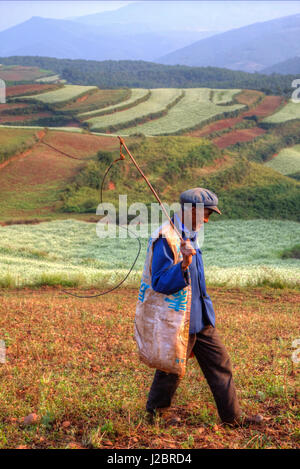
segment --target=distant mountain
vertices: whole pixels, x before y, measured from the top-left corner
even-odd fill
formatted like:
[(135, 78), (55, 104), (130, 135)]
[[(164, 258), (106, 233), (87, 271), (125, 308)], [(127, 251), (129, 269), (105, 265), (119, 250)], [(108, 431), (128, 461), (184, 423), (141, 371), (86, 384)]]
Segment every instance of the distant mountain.
[(228, 1), (224, 0), (212, 1), (161, 1), (151, 1), (147, 0), (128, 4), (116, 10), (103, 12), (95, 14), (74, 18), (72, 20), (91, 25), (95, 25), (103, 27), (118, 24), (121, 29), (133, 24), (144, 25), (146, 31), (184, 31), (182, 30), (209, 32), (214, 31), (219, 33), (230, 30), (234, 28), (239, 28), (260, 21), (266, 21), (281, 17), (284, 15), (292, 15), (300, 12), (300, 7), (299, 2), (286, 2), (285, 8), (283, 8), (283, 2), (273, 1), (253, 1), (249, 0), (237, 1)]
[(283, 62), (273, 65), (262, 70), (262, 73), (266, 74), (270, 74), (275, 73), (286, 75), (291, 74), (299, 74), (300, 76), (300, 57), (298, 56), (299, 57), (294, 57)]
[(111, 25), (107, 28), (70, 21), (32, 17), (30, 20), (0, 32), (0, 56), (25, 55), (47, 56), (59, 58), (103, 60), (143, 60), (150, 61), (165, 53), (175, 50), (203, 37), (207, 33), (188, 31), (152, 32), (147, 30), (142, 32), (139, 25), (126, 26), (127, 31), (125, 35), (125, 28), (118, 30), (117, 25)]
[(216, 35), (212, 37), (200, 40), (191, 45), (161, 57), (156, 61), (160, 63), (173, 65), (178, 64), (193, 66), (208, 66), (224, 67), (233, 70), (238, 70), (250, 72), (260, 71), (269, 66), (286, 60), (296, 55), (300, 55), (300, 14), (298, 14), (261, 23), (257, 23)]

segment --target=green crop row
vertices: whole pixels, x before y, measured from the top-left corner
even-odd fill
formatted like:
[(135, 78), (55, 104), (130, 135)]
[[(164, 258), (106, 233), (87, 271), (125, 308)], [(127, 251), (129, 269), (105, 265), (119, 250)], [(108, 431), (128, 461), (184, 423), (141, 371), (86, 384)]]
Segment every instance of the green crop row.
[(267, 123), (274, 124), (282, 123), (287, 121), (296, 119), (300, 119), (300, 103), (295, 103), (291, 101), (290, 101), (278, 111), (264, 119), (263, 122)]
[(185, 89), (185, 96), (175, 106), (171, 108), (166, 116), (144, 124), (122, 130), (123, 135), (131, 135), (139, 133), (146, 135), (162, 135), (175, 134), (195, 127), (208, 122), (211, 119), (222, 115), (227, 116), (233, 112), (237, 112), (246, 106), (237, 104), (226, 106), (226, 112), (224, 112), (224, 106), (220, 106), (215, 104), (210, 101), (210, 95), (211, 89), (206, 88)]
[(51, 91), (44, 93), (28, 97), (29, 96), (18, 97), (18, 100), (23, 99), (29, 100), (32, 99), (40, 101), (44, 103), (51, 104), (55, 104), (57, 103), (62, 104), (73, 99), (81, 96), (92, 90), (97, 89), (97, 87), (93, 86), (70, 85), (66, 85), (58, 90)]
[(109, 129), (113, 132), (113, 131), (136, 123), (140, 120), (148, 116), (151, 118), (151, 116), (159, 114), (166, 110), (170, 104), (177, 100), (182, 95), (182, 91), (179, 89), (174, 89), (171, 88), (167, 89), (157, 89), (151, 90), (150, 98), (134, 107), (112, 114), (93, 118), (86, 121), (90, 124), (92, 130), (105, 131)]
[(130, 96), (126, 100), (119, 103), (100, 108), (95, 110), (82, 113), (79, 113), (78, 116), (87, 119), (91, 116), (95, 117), (98, 116), (109, 114), (133, 107), (148, 99), (151, 95), (150, 90), (139, 88), (135, 89), (131, 89)]
[[(136, 239), (130, 238), (99, 239), (94, 224), (71, 220), (47, 222), (35, 225), (15, 225), (0, 227), (0, 262), (1, 266), (0, 285), (6, 286), (6, 278), (11, 278), (11, 286), (38, 285), (42, 279), (54, 277), (61, 280), (56, 283), (65, 285), (74, 276), (80, 276), (82, 286), (98, 286), (104, 278), (109, 283), (116, 284), (119, 279), (125, 276), (136, 255), (138, 246)], [(283, 285), (299, 286), (299, 260), (290, 258), (282, 259), (281, 254), (283, 250), (293, 248), (300, 236), (299, 224), (290, 221), (268, 220), (220, 220), (211, 222), (204, 227), (204, 242), (202, 248), (208, 283), (238, 286), (246, 285), (249, 281), (252, 285), (258, 285), (265, 280), (280, 280)], [(141, 238), (142, 246), (142, 253), (126, 285), (138, 285), (146, 251), (147, 238)]]

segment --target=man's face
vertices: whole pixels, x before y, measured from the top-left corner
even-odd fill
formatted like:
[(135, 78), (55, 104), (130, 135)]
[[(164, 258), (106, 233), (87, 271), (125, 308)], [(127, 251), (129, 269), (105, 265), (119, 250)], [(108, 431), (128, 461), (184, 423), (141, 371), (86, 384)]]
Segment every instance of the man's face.
[(210, 209), (205, 207), (203, 211), (203, 221), (199, 215), (199, 211), (198, 214), (199, 221), (198, 219), (197, 221), (197, 211), (196, 207), (193, 207), (192, 210), (192, 230), (194, 231), (198, 231), (204, 223), (208, 223), (210, 215), (214, 212)]
[(213, 211), (208, 208), (203, 208), (203, 206), (199, 208), (193, 207), (186, 210), (182, 211), (182, 220), (184, 224), (187, 228), (188, 230), (196, 232), (200, 230), (203, 225), (203, 223), (207, 223), (211, 214)]

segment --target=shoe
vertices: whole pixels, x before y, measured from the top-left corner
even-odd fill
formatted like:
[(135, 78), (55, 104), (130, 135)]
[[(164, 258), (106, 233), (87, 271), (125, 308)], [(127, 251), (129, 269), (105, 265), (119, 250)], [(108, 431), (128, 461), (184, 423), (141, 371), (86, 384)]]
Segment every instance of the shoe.
[(180, 423), (181, 421), (180, 417), (173, 411), (171, 409), (167, 408), (159, 408), (151, 411), (147, 411), (147, 419), (150, 424), (154, 424), (157, 419), (162, 421), (167, 425), (175, 425)]
[(224, 424), (229, 426), (233, 428), (242, 427), (246, 427), (252, 425), (259, 425), (264, 421), (264, 417), (260, 414), (256, 414), (256, 415), (249, 416), (247, 415), (243, 415), (237, 418), (230, 422), (223, 422)]

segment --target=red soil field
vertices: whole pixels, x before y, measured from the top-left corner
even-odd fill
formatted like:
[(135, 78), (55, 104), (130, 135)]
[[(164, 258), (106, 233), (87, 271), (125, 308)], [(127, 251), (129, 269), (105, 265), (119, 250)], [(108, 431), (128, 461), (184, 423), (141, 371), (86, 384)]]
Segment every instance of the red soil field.
[(275, 112), (277, 108), (281, 105), (284, 100), (284, 98), (280, 96), (266, 96), (261, 103), (260, 103), (253, 109), (249, 110), (249, 111), (242, 114), (242, 117), (255, 115), (259, 117), (266, 117), (271, 114)]
[(265, 130), (257, 127), (252, 127), (254, 128), (244, 129), (234, 130), (231, 132), (225, 134), (220, 137), (213, 139), (213, 143), (217, 145), (221, 149), (225, 148), (238, 142), (242, 142), (249, 141), (266, 132)]
[[(23, 180), (26, 185), (41, 184), (51, 180), (68, 179), (75, 174), (73, 171), (85, 164), (83, 162), (71, 159), (48, 147), (39, 142), (32, 148), (22, 153), (15, 155), (1, 164), (0, 169), (0, 186), (4, 189), (10, 187), (11, 183), (11, 176), (13, 173), (14, 185)], [(87, 159), (100, 150), (110, 150), (118, 148), (118, 142), (116, 138), (87, 135), (68, 134), (67, 132), (58, 132), (52, 131), (45, 133), (44, 129), (35, 133), (39, 140), (43, 139), (47, 143), (58, 149), (78, 158)], [(8, 166), (7, 170), (3, 169)]]
[(39, 190), (38, 186), (62, 180), (67, 182), (70, 181), (78, 169), (83, 166), (83, 163), (78, 161), (69, 159), (64, 157), (53, 150), (39, 143), (37, 146), (9, 160), (5, 166), (0, 172), (0, 182), (1, 190), (7, 191), (12, 190), (13, 186), (16, 192), (26, 192), (30, 187), (33, 192)]
[(207, 136), (212, 133), (218, 131), (222, 130), (229, 127), (232, 127), (238, 123), (242, 121), (242, 117), (237, 117), (235, 118), (222, 119), (207, 125), (200, 129), (196, 130), (190, 132), (185, 134), (186, 136), (201, 137)]
[[(278, 107), (282, 104), (284, 98), (279, 96), (266, 96), (258, 105), (248, 111), (242, 112), (238, 117), (218, 120), (201, 128), (202, 129), (195, 130), (185, 134), (186, 136), (201, 137), (207, 136), (210, 134), (217, 131), (232, 127), (241, 122), (242, 122), (245, 117), (256, 116), (260, 118), (263, 118), (275, 112)], [(240, 95), (239, 102), (246, 104), (245, 96)], [(251, 104), (249, 97), (247, 104)], [(252, 97), (254, 100), (254, 93)], [(256, 97), (257, 100), (257, 94)]]
[(46, 74), (41, 73), (40, 69), (37, 67), (16, 66), (10, 69), (2, 70), (2, 68), (0, 68), (0, 76), (3, 80), (12, 81), (20, 81), (33, 80), (41, 76), (46, 76)]
[(21, 85), (10, 86), (6, 88), (6, 96), (8, 97), (19, 96), (36, 93), (41, 93), (45, 91), (49, 91), (58, 88), (58, 84), (29, 84), (23, 85), (25, 84)]
[[(0, 199), (5, 201), (6, 206), (1, 209), (8, 217), (15, 216), (20, 209), (20, 213), (26, 212), (26, 216), (43, 215), (54, 211), (61, 205), (60, 196), (61, 191), (65, 189), (66, 184), (70, 183), (87, 162), (83, 161), (94, 155), (97, 151), (107, 149), (117, 149), (119, 145), (116, 138), (94, 136), (55, 131), (48, 131), (45, 137), (45, 141), (54, 147), (82, 160), (77, 160), (63, 155), (53, 149), (46, 146), (40, 141), (32, 148), (20, 154), (15, 155), (5, 162), (0, 169)], [(40, 140), (43, 136), (43, 130), (36, 134)]]
[(241, 93), (236, 96), (236, 99), (238, 103), (243, 104), (250, 106), (254, 104), (260, 96), (264, 95), (263, 94), (262, 92), (254, 90), (243, 90)]
[(69, 132), (49, 131), (46, 136), (45, 141), (50, 144), (59, 149), (77, 157), (88, 157), (96, 153), (100, 150), (115, 150), (119, 148), (119, 140), (115, 137), (104, 137), (86, 134), (80, 134)]
[(100, 89), (96, 90), (92, 90), (84, 96), (80, 97), (74, 102), (67, 103), (62, 109), (67, 111), (84, 112), (97, 108), (101, 108), (111, 104), (116, 104), (121, 102), (126, 99), (127, 95), (125, 90), (105, 90)]

